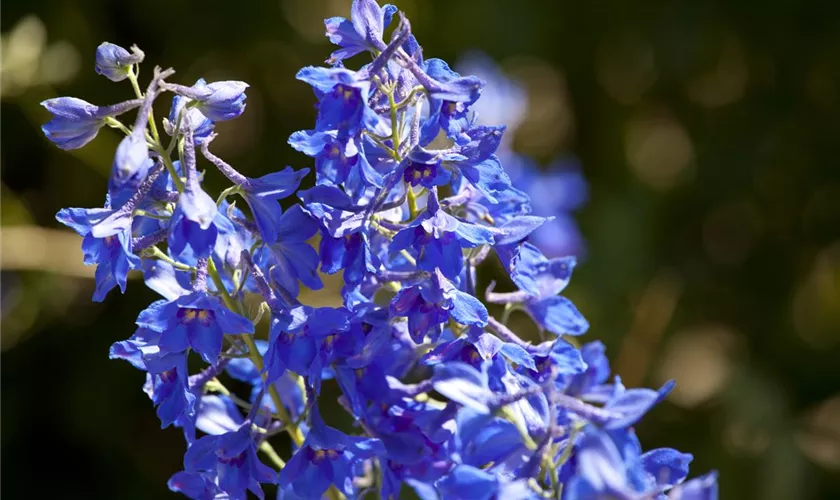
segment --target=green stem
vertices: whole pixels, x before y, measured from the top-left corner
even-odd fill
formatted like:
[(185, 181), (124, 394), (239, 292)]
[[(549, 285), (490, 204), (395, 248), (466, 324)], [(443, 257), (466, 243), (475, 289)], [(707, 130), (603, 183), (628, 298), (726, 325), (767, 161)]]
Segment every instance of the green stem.
[(115, 118), (108, 116), (110, 117), (106, 117), (105, 122), (109, 127), (118, 129), (122, 131), (126, 135), (131, 135), (131, 130), (121, 122)]
[(390, 115), (392, 130), (392, 137), (393, 149), (399, 156), (400, 144), (400, 140), (398, 118), (398, 109), (394, 101), (393, 90), (386, 95), (388, 95), (390, 110)]
[(418, 213), (417, 203), (416, 196), (410, 183), (406, 183), (407, 195), (408, 205), (410, 213), (410, 219), (413, 220), (417, 217)]
[(169, 220), (170, 216), (166, 215), (161, 215), (144, 210), (138, 209), (133, 212), (133, 215), (136, 216), (150, 218), (160, 220)]
[(162, 251), (156, 246), (152, 246), (145, 250), (151, 257), (156, 258), (163, 261), (168, 263), (174, 267), (174, 268), (182, 271), (193, 272), (196, 270), (194, 267), (178, 262), (173, 259), (168, 255)]
[(132, 67), (128, 74), (128, 78), (134, 90), (136, 97), (140, 99), (144, 97), (142, 91), (139, 86), (137, 78), (137, 74), (135, 72), (134, 67)]
[(216, 203), (219, 207), (225, 199), (229, 196), (238, 192), (240, 186), (234, 185), (227, 188), (221, 192)]
[(507, 303), (509, 304), (506, 304), (502, 314), (501, 320), (500, 320), (503, 325), (507, 326), (508, 321), (512, 312), (516, 309), (515, 305), (511, 303)]
[(499, 411), (501, 417), (514, 424), (521, 436), (525, 445), (529, 450), (533, 451), (537, 449), (537, 444), (531, 437), (527, 430), (518, 420), (511, 409), (507, 406), (503, 406)]
[(384, 142), (380, 137), (365, 131), (365, 135), (373, 142), (379, 147), (392, 157), (395, 161), (400, 162), (401, 160), (397, 152), (387, 145)]
[[(297, 447), (301, 446), (304, 440), (304, 436), (298, 427), (294, 423), (283, 405), (275, 386), (272, 384), (268, 386), (268, 391), (276, 410), (278, 418), (287, 427), (287, 431)], [(237, 302), (230, 296), (216, 267), (212, 257), (208, 259), (208, 274), (211, 278), (221, 294), (221, 297), (226, 306), (232, 311), (241, 313), (241, 308)], [(259, 351), (256, 346), (252, 335), (248, 334), (243, 334), (239, 336), (247, 346), (250, 356), (252, 362), (258, 371), (262, 371), (263, 367), (263, 359)], [(263, 373), (262, 377), (265, 382), (267, 374)]]
[(261, 451), (280, 469), (284, 468), (286, 464), (284, 460), (278, 455), (271, 445), (271, 444), (264, 440), (259, 446), (259, 450)]
[(155, 144), (152, 149), (159, 154), (163, 162), (179, 193), (184, 191), (185, 187), (183, 180), (178, 174), (171, 159), (169, 154), (158, 144)]
[(422, 85), (418, 85), (412, 89), (412, 90), (405, 99), (396, 104), (396, 108), (399, 109), (409, 105), (414, 97), (416, 95), (420, 93), (425, 93), (425, 89)]
[[(150, 130), (155, 143), (159, 145), (161, 144), (160, 137), (156, 125), (153, 111), (149, 110), (149, 119), (148, 121)], [(144, 98), (143, 92), (141, 91), (134, 68), (129, 71), (128, 78), (138, 98)]]
[(179, 136), (179, 134), (183, 113), (186, 112), (182, 109), (178, 115), (173, 133), (169, 144), (166, 150), (167, 155), (171, 155), (174, 148), (177, 143), (177, 139)]

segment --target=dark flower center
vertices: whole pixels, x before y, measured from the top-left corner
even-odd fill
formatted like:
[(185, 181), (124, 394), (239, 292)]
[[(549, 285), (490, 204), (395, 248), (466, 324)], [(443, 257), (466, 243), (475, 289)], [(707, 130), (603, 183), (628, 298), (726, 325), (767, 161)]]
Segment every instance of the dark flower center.
[(410, 162), (404, 172), (404, 180), (413, 186), (417, 186), (425, 181), (427, 183), (436, 177), (438, 164), (428, 164), (426, 163)]
[(319, 463), (326, 459), (334, 460), (340, 457), (341, 453), (339, 450), (330, 448), (319, 449), (307, 448), (307, 455), (310, 460), (315, 463)]
[(197, 322), (204, 326), (210, 325), (215, 319), (215, 315), (214, 311), (206, 309), (188, 308), (180, 308), (177, 313), (178, 321), (182, 324), (191, 324)]
[(231, 458), (219, 458), (219, 462), (235, 467), (240, 468), (244, 465), (246, 458), (245, 452), (243, 452)]

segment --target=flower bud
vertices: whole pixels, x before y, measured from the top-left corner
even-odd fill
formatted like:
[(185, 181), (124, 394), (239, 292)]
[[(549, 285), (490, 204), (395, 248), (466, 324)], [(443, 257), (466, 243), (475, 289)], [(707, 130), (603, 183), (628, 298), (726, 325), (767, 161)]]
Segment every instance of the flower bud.
[(118, 188), (123, 186), (128, 183), (133, 183), (137, 181), (142, 181), (152, 163), (149, 158), (148, 147), (145, 140), (142, 135), (132, 134), (123, 139), (118, 146), (114, 159), (112, 167), (112, 183)]
[(95, 137), (101, 127), (105, 124), (104, 119), (99, 117), (99, 107), (80, 99), (71, 97), (62, 97), (47, 100), (40, 103), (54, 116), (51, 120), (42, 126), (42, 130), (48, 139), (64, 150), (69, 150), (81, 148)]
[(128, 77), (132, 65), (142, 62), (144, 58), (144, 53), (136, 46), (131, 46), (131, 52), (117, 45), (108, 42), (104, 42), (98, 46), (96, 53), (96, 64), (95, 68), (96, 72), (115, 82), (121, 81)]
[[(213, 131), (213, 121), (206, 117), (197, 107), (186, 106), (194, 100), (186, 95), (194, 93), (200, 95), (205, 92), (208, 96), (213, 92), (206, 90), (206, 84), (203, 78), (198, 80), (193, 87), (184, 87), (177, 85), (167, 85), (167, 88), (175, 92), (170, 110), (169, 116), (163, 120), (164, 129), (167, 134), (171, 136), (177, 133), (184, 134), (184, 123), (189, 122), (192, 129), (194, 140), (198, 143), (203, 142)], [(181, 118), (182, 123), (179, 125), (179, 115), (184, 112), (187, 118)], [(176, 126), (180, 127), (176, 132)]]
[(208, 84), (206, 88), (214, 92), (205, 98), (200, 100), (197, 108), (209, 119), (215, 121), (223, 121), (232, 119), (238, 117), (244, 112), (246, 95), (244, 90), (250, 86), (247, 83), (239, 81), (222, 81)]

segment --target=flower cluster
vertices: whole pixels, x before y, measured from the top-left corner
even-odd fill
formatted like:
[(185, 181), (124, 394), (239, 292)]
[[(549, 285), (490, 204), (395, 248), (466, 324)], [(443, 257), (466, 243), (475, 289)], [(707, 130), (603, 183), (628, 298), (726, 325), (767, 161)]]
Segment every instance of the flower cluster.
[[(459, 75), (440, 59), (425, 58), (406, 18), (392, 5), (381, 7), (373, 0), (353, 0), (351, 17), (326, 19), (326, 36), (337, 46), (324, 67), (304, 67), (296, 77), (311, 87), (319, 104), (314, 129), (293, 133), (288, 143), (314, 160), (314, 188), (296, 191), (310, 170), (288, 168), (257, 178), (246, 177), (210, 151), (216, 122), (234, 119), (244, 112), (247, 83), (198, 81), (192, 87), (169, 82), (174, 71), (156, 69), (144, 93), (137, 82), (143, 52), (103, 43), (96, 52), (96, 71), (114, 81), (130, 80), (137, 98), (103, 108), (72, 97), (43, 102), (54, 118), (42, 129), (62, 149), (81, 148), (106, 125), (126, 134), (115, 154), (104, 208), (60, 210), (56, 218), (82, 235), (85, 263), (97, 265), (95, 300), (101, 300), (117, 285), (124, 293), (129, 270), (141, 271), (146, 285), (162, 296), (138, 315), (133, 336), (112, 346), (110, 356), (125, 360), (146, 373), (145, 388), (163, 425), (182, 428), (187, 445), (183, 466), (169, 481), (170, 489), (196, 499), (264, 497), (262, 484), (277, 484), (278, 498), (400, 498), (409, 490), (422, 499), (641, 498), (708, 499), (717, 497), (714, 473), (684, 483), (692, 456), (669, 448), (643, 452), (632, 428), (673, 387), (670, 383), (657, 390), (624, 388), (618, 377), (611, 379), (602, 344), (592, 341), (579, 348), (568, 338), (586, 334), (589, 324), (562, 292), (570, 280), (575, 258), (548, 258), (528, 240), (530, 234), (550, 220), (532, 214), (529, 196), (512, 186), (496, 153), (505, 127), (478, 125), (474, 110), (484, 84), (479, 78)], [(501, 321), (489, 314), (476, 289), (476, 268), (488, 259), (499, 259), (518, 290), (506, 293), (484, 290), (485, 303), (505, 304)], [(320, 273), (343, 273), (342, 307), (313, 307), (299, 301), (301, 287), (322, 288)], [(538, 344), (527, 343), (505, 325), (512, 310), (526, 311), (548, 339)], [(338, 385), (338, 403), (354, 419), (357, 436), (328, 425), (327, 410), (338, 406), (321, 395), (325, 383)], [(204, 190), (199, 157), (233, 183), (215, 200)], [(170, 112), (158, 129), (151, 104), (167, 91), (173, 95)], [(357, 70), (345, 68), (344, 61), (366, 52), (372, 61)], [(275, 450), (286, 434), (293, 447), (285, 461)], [(124, 125), (116, 116), (138, 108), (134, 125)], [(284, 211), (278, 201), (296, 193), (300, 201)], [(240, 395), (224, 386), (225, 379), (252, 390)], [(255, 329), (266, 320), (268, 341), (255, 339)], [(234, 194), (245, 200), (246, 212), (227, 201)]]

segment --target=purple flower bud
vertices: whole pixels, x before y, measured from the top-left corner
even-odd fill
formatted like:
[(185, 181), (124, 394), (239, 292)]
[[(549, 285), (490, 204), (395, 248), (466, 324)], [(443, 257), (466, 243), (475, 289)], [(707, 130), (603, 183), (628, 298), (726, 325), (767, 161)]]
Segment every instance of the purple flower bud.
[(118, 146), (112, 165), (112, 181), (115, 187), (119, 187), (134, 180), (145, 178), (147, 172), (153, 163), (149, 157), (148, 147), (143, 136), (136, 134), (131, 134), (123, 139)]
[(135, 108), (141, 104), (142, 100), (132, 100), (110, 106), (97, 106), (81, 99), (70, 97), (60, 97), (46, 100), (40, 103), (54, 116), (51, 120), (42, 126), (42, 130), (48, 139), (64, 150), (71, 150), (81, 148), (96, 137), (99, 130), (105, 123), (105, 118), (117, 115)]
[(143, 52), (136, 46), (131, 46), (131, 52), (117, 45), (108, 42), (104, 42), (98, 46), (96, 53), (96, 64), (95, 68), (96, 72), (115, 82), (121, 81), (128, 77), (132, 65), (137, 64), (143, 61), (145, 56)]
[(244, 90), (250, 86), (247, 83), (239, 81), (222, 81), (208, 84), (207, 89), (214, 91), (210, 95), (200, 100), (200, 103), (197, 107), (206, 117), (213, 121), (223, 121), (233, 119), (239, 116), (244, 112), (246, 95)]
[(97, 116), (98, 107), (83, 100), (71, 97), (62, 97), (44, 101), (40, 104), (53, 114), (53, 119), (42, 126), (42, 130), (48, 139), (64, 150), (69, 150), (81, 148), (93, 139), (105, 122)]
[[(165, 89), (171, 90), (177, 94), (173, 98), (168, 118), (163, 119), (164, 129), (167, 134), (171, 136), (177, 133), (183, 133), (184, 123), (189, 122), (192, 129), (194, 140), (198, 143), (202, 142), (213, 132), (214, 122), (202, 114), (200, 110), (194, 107), (186, 107), (192, 100), (191, 95), (200, 95), (205, 92), (207, 88), (206, 83), (203, 78), (200, 78), (193, 87), (187, 87), (168, 84), (164, 86)], [(179, 116), (182, 112), (189, 116), (186, 119), (182, 118), (182, 122), (179, 126)], [(177, 125), (180, 129), (175, 131)], [(212, 92), (207, 92), (208, 95)]]

